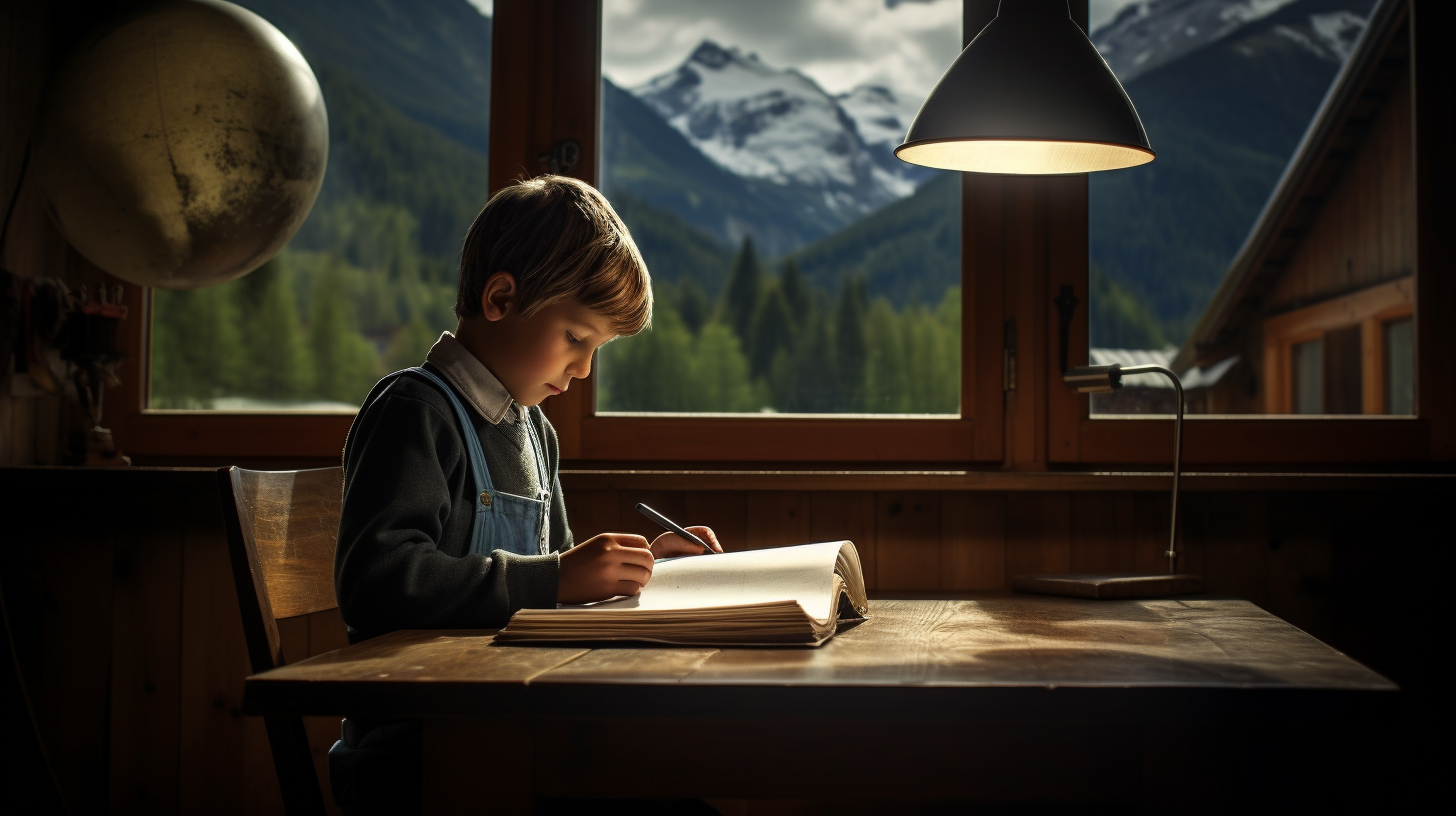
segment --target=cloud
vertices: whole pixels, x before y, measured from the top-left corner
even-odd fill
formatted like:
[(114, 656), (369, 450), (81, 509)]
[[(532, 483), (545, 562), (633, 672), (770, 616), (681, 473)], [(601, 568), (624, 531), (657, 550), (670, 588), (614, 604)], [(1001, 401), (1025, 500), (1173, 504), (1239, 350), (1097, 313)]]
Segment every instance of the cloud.
[(813, 78), (830, 93), (840, 93), (862, 84), (883, 84), (907, 94), (926, 95), (960, 52), (962, 0), (806, 0), (797, 3), (778, 0), (605, 0), (603, 7), (603, 72), (617, 84), (631, 88), (679, 65), (698, 43), (709, 38), (724, 46), (755, 53), (768, 65), (780, 68), (794, 67)]

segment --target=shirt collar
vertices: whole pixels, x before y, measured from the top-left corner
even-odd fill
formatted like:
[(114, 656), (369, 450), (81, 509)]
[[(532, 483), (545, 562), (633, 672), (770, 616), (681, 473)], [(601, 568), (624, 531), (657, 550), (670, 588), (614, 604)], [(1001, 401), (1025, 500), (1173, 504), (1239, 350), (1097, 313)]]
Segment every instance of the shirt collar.
[(447, 331), (443, 333), (429, 351), (426, 360), (442, 372), (445, 377), (473, 408), (492, 424), (514, 424), (519, 416), (512, 396), (489, 369), (463, 346), (453, 334)]

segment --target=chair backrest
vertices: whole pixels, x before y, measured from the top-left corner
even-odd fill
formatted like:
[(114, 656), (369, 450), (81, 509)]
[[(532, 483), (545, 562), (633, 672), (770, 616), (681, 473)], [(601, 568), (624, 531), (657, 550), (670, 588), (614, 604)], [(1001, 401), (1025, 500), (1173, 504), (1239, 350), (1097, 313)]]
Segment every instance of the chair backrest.
[[(269, 472), (230, 467), (218, 470), (219, 486), (233, 572), (252, 669), (256, 674), (285, 664), (277, 621), (337, 608), (333, 582), (333, 562), (342, 501), (342, 468)], [(269, 716), (264, 718), (286, 811), (291, 816), (326, 813), (302, 717)]]
[(218, 471), (233, 566), (253, 671), (265, 671), (284, 664), (277, 624), (279, 620), (337, 608), (333, 579), (333, 564), (342, 498), (342, 468), (294, 471), (257, 471), (231, 467)]

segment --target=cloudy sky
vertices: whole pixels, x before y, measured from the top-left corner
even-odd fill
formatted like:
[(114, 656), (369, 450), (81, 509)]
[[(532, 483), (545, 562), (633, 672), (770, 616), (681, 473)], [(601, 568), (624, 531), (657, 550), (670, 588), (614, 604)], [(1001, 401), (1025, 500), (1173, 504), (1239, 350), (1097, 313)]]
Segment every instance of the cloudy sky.
[[(908, 93), (926, 95), (960, 51), (961, 0), (603, 0), (603, 72), (617, 84), (630, 88), (678, 65), (705, 38), (756, 53), (770, 66), (798, 68), (835, 94), (865, 83), (883, 84)], [(1090, 0), (1090, 26), (1095, 29), (1135, 0)], [(468, 0), (485, 14), (491, 14), (493, 0)]]
[(605, 0), (603, 12), (603, 72), (616, 83), (630, 88), (676, 66), (704, 39), (758, 54), (765, 63), (775, 67), (794, 67), (814, 78), (826, 90), (835, 94), (865, 83), (883, 84), (910, 93), (926, 94), (960, 51), (960, 0), (937, 0), (889, 3), (884, 0), (735, 0)]

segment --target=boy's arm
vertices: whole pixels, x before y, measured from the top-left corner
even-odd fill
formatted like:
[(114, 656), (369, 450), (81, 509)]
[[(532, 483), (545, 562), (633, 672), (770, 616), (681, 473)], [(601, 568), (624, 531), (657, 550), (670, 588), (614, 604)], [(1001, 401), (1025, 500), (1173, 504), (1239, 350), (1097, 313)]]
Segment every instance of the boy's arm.
[(336, 593), (343, 618), (353, 630), (367, 637), (402, 628), (493, 628), (503, 626), (517, 608), (546, 608), (556, 605), (558, 555), (523, 556), (497, 551), (488, 556), (467, 554), (473, 513), (452, 513), (452, 507), (474, 494), (463, 444), (452, 416), (423, 399), (387, 393), (367, 407), (352, 430), (345, 454), (345, 487), (335, 563)]

